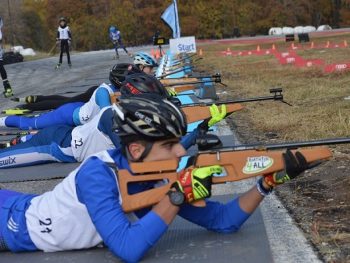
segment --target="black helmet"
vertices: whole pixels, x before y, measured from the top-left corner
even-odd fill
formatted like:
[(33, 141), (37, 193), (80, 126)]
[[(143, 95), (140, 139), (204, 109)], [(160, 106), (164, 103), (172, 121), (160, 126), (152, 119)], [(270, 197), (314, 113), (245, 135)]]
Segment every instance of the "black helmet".
[(140, 70), (135, 66), (131, 64), (127, 63), (121, 63), (113, 66), (111, 70), (109, 75), (109, 79), (112, 85), (113, 85), (116, 87), (120, 87), (122, 82), (124, 81), (126, 76), (128, 75), (143, 72)]
[(161, 84), (159, 80), (153, 76), (149, 75), (145, 73), (137, 73), (139, 74), (128, 75), (125, 79), (125, 80), (122, 84), (120, 91), (123, 97), (127, 97), (131, 95), (147, 93), (152, 94), (157, 94), (167, 99), (171, 97), (165, 87)]
[(112, 105), (116, 113), (114, 117), (114, 128), (124, 145), (133, 140), (143, 140), (153, 142), (153, 141), (164, 140), (174, 138), (179, 138), (186, 134), (187, 126), (185, 115), (180, 109), (170, 102), (157, 94), (141, 94), (126, 98), (120, 99), (119, 103)]
[(66, 18), (64, 17), (60, 17), (59, 22), (63, 21), (66, 22)]

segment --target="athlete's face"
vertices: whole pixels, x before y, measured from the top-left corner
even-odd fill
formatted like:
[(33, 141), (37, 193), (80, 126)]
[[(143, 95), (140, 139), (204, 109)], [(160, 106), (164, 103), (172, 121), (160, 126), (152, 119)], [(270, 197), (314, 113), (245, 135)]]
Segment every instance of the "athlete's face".
[(60, 26), (63, 26), (61, 27), (65, 26), (66, 22), (64, 21), (60, 21)]
[[(179, 143), (179, 139), (168, 139), (170, 140), (166, 140), (154, 142), (152, 147), (149, 153), (144, 159), (144, 161), (159, 161), (164, 160), (175, 159), (179, 160), (179, 158), (185, 155), (186, 151), (183, 146)], [(129, 145), (129, 151), (134, 159), (136, 160), (141, 157), (142, 154), (145, 149), (145, 145), (138, 143), (133, 143)]]
[(143, 68), (143, 72), (147, 74), (152, 74), (153, 67), (146, 66)]

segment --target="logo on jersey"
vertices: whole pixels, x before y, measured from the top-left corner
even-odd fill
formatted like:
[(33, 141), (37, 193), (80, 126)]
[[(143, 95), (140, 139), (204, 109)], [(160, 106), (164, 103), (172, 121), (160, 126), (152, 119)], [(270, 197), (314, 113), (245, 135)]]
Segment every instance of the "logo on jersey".
[(14, 232), (18, 232), (19, 230), (19, 224), (14, 221), (12, 217), (13, 216), (11, 216), (7, 223), (7, 228)]
[(9, 157), (8, 159), (0, 161), (0, 167), (3, 166), (14, 164), (16, 164), (16, 157)]

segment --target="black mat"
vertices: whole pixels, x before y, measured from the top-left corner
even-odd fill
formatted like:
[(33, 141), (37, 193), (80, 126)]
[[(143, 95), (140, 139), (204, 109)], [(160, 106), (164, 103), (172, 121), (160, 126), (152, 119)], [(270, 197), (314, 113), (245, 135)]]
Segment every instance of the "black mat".
[[(45, 180), (65, 177), (72, 171), (77, 167), (78, 167), (80, 163), (50, 163), (52, 164), (37, 165), (25, 167), (18, 168), (0, 169), (0, 183), (19, 182), (24, 181), (41, 180)], [(0, 261), (1, 263), (1, 258)]]
[[(210, 232), (204, 229), (177, 217), (167, 232), (154, 248), (148, 252), (142, 262), (202, 262), (229, 263), (234, 262), (238, 263), (255, 262), (263, 263), (273, 261), (263, 221), (259, 208), (243, 226), (239, 232), (231, 234), (221, 234)], [(15, 254), (7, 252), (5, 253), (0, 253), (0, 263), (25, 263), (29, 262), (42, 263), (59, 263), (63, 262), (72, 263), (103, 263), (120, 262), (105, 248), (80, 251), (75, 251), (52, 253), (45, 253), (39, 252)], [(221, 201), (227, 200), (233, 197), (227, 196), (221, 196), (214, 198)]]

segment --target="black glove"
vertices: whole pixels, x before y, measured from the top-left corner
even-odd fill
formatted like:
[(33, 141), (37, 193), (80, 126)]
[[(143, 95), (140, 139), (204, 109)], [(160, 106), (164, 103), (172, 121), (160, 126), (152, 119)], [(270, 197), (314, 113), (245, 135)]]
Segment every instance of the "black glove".
[(309, 168), (308, 164), (305, 158), (301, 153), (297, 151), (295, 155), (289, 150), (287, 150), (286, 153), (282, 154), (284, 162), (284, 167), (285, 167), (284, 171), (273, 173), (275, 174), (268, 175), (264, 177), (265, 182), (270, 186), (273, 187), (277, 185), (282, 184), (298, 176), (302, 173), (307, 169)]

